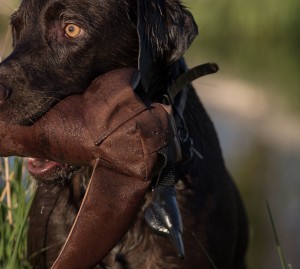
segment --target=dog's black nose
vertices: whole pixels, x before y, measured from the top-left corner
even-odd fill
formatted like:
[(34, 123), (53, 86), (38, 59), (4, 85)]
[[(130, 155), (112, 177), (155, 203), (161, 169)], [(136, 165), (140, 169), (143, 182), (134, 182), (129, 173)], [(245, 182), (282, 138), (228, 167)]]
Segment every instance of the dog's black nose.
[(7, 87), (0, 83), (0, 105), (2, 105), (8, 97), (9, 95), (9, 91)]

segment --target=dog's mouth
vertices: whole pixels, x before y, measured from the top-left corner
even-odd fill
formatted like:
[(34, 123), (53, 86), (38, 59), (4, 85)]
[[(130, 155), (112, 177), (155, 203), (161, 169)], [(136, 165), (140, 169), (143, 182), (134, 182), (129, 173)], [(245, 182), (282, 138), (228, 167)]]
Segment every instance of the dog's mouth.
[(28, 167), (28, 171), (36, 180), (40, 181), (49, 182), (61, 180), (65, 180), (64, 181), (68, 179), (71, 173), (79, 169), (78, 167), (70, 166), (71, 165), (56, 162), (45, 159), (35, 158), (28, 158), (28, 162), (27, 167)]

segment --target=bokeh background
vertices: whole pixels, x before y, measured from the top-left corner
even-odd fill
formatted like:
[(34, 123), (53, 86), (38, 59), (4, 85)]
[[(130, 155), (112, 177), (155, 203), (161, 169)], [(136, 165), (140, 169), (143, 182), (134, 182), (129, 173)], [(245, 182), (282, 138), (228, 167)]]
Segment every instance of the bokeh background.
[[(217, 62), (220, 67), (219, 73), (193, 82), (197, 91), (213, 120), (219, 135), (228, 169), (233, 176), (243, 198), (248, 214), (250, 226), (250, 244), (247, 258), (249, 269), (271, 268), (276, 269), (281, 267), (265, 202), (269, 201), (283, 251), (287, 262), (295, 268), (300, 266), (300, 146), (300, 52), (300, 1), (296, 0), (184, 0), (183, 3), (191, 10), (199, 26), (199, 35), (188, 52), (186, 57), (190, 67), (209, 61)], [(0, 0), (0, 57), (5, 57), (10, 51), (11, 38), (8, 29), (9, 17), (20, 1), (10, 0)]]

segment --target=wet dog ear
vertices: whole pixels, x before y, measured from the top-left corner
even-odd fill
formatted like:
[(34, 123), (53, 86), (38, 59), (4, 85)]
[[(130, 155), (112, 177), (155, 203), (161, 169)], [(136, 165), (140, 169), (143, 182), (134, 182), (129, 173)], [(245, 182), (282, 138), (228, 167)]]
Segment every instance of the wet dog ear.
[(152, 75), (153, 65), (159, 64), (168, 66), (180, 58), (188, 48), (198, 33), (197, 26), (193, 18), (192, 14), (183, 7), (178, 0), (138, 0), (138, 26), (137, 24), (140, 45), (139, 66), (141, 73), (141, 81), (143, 86), (146, 91)]

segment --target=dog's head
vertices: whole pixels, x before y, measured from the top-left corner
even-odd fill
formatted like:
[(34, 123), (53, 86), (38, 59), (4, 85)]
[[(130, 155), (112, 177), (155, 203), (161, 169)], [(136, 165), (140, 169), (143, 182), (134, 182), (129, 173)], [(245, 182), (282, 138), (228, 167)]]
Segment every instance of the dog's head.
[(11, 20), (13, 35), (13, 53), (2, 62), (0, 69), (1, 96), (6, 99), (0, 106), (1, 119), (21, 124), (29, 124), (41, 116), (59, 100), (68, 95), (78, 93), (84, 90), (97, 75), (118, 67), (136, 65), (137, 58), (133, 58), (138, 49), (136, 45), (137, 41), (135, 26), (132, 20), (132, 15), (128, 5), (119, 5), (119, 1), (106, 0), (102, 1), (87, 0), (81, 1), (68, 0), (61, 1), (23, 0), (18, 10), (12, 15)]
[(33, 123), (53, 106), (58, 101), (69, 95), (82, 92), (96, 76), (110, 70), (127, 66), (134, 67), (139, 66), (143, 72), (145, 85), (150, 78), (154, 62), (156, 71), (165, 64), (169, 64), (180, 58), (197, 33), (197, 29), (190, 13), (185, 10), (177, 0), (125, 0), (121, 1), (111, 0), (23, 0), (19, 8), (11, 17), (11, 21), (13, 36), (13, 52), (0, 64), (0, 120), (26, 125)]
[[(13, 52), (0, 65), (0, 121), (24, 125), (30, 125), (40, 118), (58, 102), (68, 95), (77, 94), (85, 90), (94, 78), (103, 73), (115, 69), (125, 67), (138, 67), (141, 71), (141, 84), (147, 91), (152, 79), (160, 75), (166, 80), (166, 76), (162, 72), (179, 59), (197, 34), (197, 28), (191, 15), (177, 0), (49, 0), (23, 0), (19, 8), (12, 16), (11, 21), (13, 36)], [(67, 166), (43, 160), (31, 159), (28, 164), (29, 171), (36, 179), (51, 180), (66, 177), (72, 169)]]

